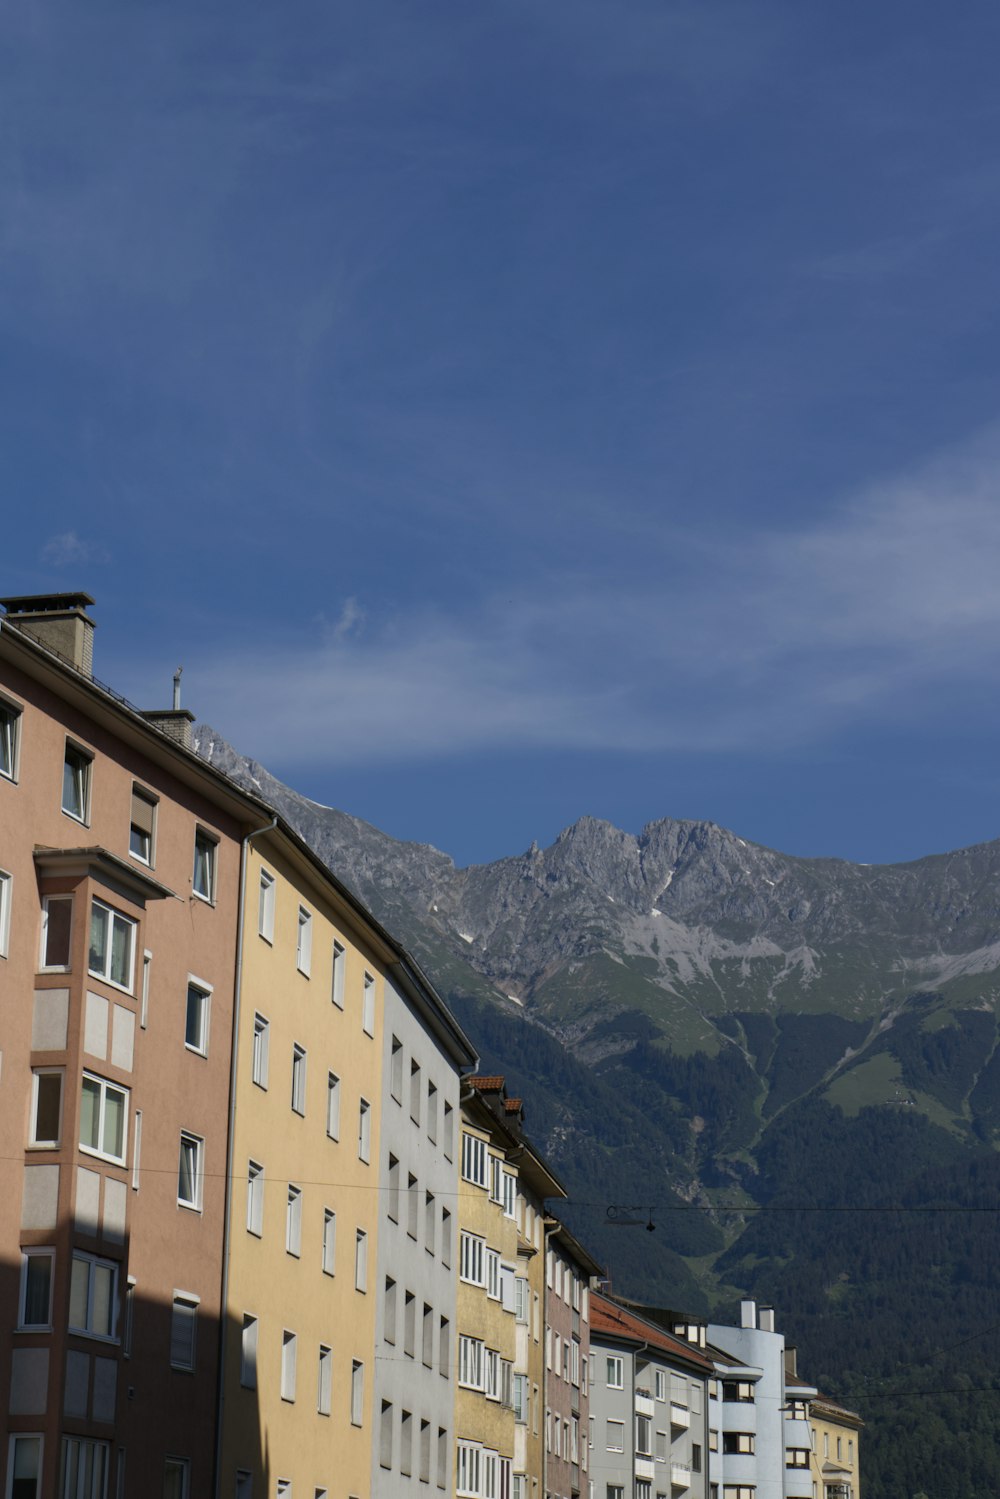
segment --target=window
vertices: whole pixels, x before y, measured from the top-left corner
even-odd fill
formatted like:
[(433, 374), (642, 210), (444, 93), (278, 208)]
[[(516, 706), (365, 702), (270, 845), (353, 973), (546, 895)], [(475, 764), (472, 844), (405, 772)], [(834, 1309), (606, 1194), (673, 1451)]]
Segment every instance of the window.
[(263, 1089), (267, 1089), (268, 1083), (269, 1049), (269, 1020), (257, 1012), (254, 1016), (252, 1058), (252, 1082)]
[(194, 894), (205, 901), (212, 903), (215, 899), (217, 857), (218, 845), (215, 839), (205, 831), (197, 829), (195, 835), (193, 875), (192, 884)]
[(255, 1316), (244, 1314), (242, 1327), (240, 1385), (249, 1389), (257, 1389), (258, 1320)]
[(174, 1291), (172, 1306), (170, 1353), (171, 1368), (193, 1371), (195, 1366), (197, 1313), (199, 1298), (188, 1293)]
[(443, 1114), (444, 1133), (443, 1146), (445, 1158), (450, 1161), (454, 1158), (454, 1111), (451, 1103), (445, 1102)]
[(515, 1283), (515, 1318), (520, 1323), (527, 1324), (529, 1317), (529, 1299), (530, 1291), (528, 1279), (521, 1277), (517, 1277)]
[(92, 763), (92, 756), (72, 743), (66, 742), (63, 776), (62, 810), (70, 816), (83, 823), (88, 822)]
[(450, 1378), (450, 1323), (447, 1317), (441, 1316), (439, 1322), (438, 1366), (441, 1377), (446, 1379)]
[(331, 1071), (328, 1075), (327, 1114), (326, 1132), (329, 1138), (339, 1141), (340, 1127), (340, 1104), (341, 1100), (340, 1079)]
[(34, 1329), (48, 1329), (51, 1325), (51, 1301), (55, 1251), (48, 1248), (22, 1250), (18, 1320), (18, 1327), (23, 1330)]
[[(108, 1443), (74, 1436), (64, 1436), (62, 1442), (60, 1499), (105, 1499), (108, 1472), (110, 1448)], [(34, 1489), (28, 1489), (27, 1494), (34, 1495)], [(18, 1492), (15, 1487), (13, 1494)]]
[(410, 1358), (415, 1357), (415, 1297), (412, 1292), (406, 1290), (404, 1297), (404, 1311), (403, 1350), (405, 1355)]
[(51, 1148), (58, 1146), (61, 1138), (61, 1123), (63, 1074), (62, 1070), (35, 1069), (33, 1073), (29, 1144), (34, 1147)]
[(368, 1250), (367, 1233), (359, 1227), (356, 1231), (355, 1278), (356, 1289), (363, 1292), (367, 1290), (367, 1254)]
[(665, 1401), (667, 1397), (666, 1392), (666, 1378), (665, 1371), (658, 1368), (655, 1372), (655, 1399), (659, 1401)]
[(69, 968), (73, 902), (71, 897), (48, 897), (43, 900), (42, 933), (40, 965), (46, 971), (65, 971)]
[(624, 1421), (608, 1419), (606, 1423), (606, 1450), (611, 1451), (624, 1451)]
[(606, 1381), (608, 1388), (624, 1389), (624, 1380), (623, 1359), (619, 1356), (606, 1356)]
[(516, 1215), (517, 1179), (513, 1173), (505, 1171), (503, 1175), (503, 1203), (504, 1213), (507, 1218), (514, 1219)]
[(460, 1334), (459, 1346), (458, 1380), (460, 1384), (477, 1389), (483, 1389), (484, 1369), (484, 1345), (482, 1340)]
[(422, 1314), (422, 1363), (429, 1368), (433, 1368), (434, 1319), (432, 1306), (424, 1302)]
[(364, 1397), (364, 1364), (358, 1360), (352, 1360), (351, 1389), (351, 1421), (353, 1425), (361, 1426), (363, 1419)]
[(428, 1082), (427, 1093), (427, 1118), (426, 1125), (428, 1138), (434, 1144), (437, 1140), (437, 1118), (438, 1090), (432, 1082)]
[(488, 1155), (486, 1142), (464, 1131), (462, 1137), (462, 1152), (461, 1173), (464, 1179), (485, 1188), (487, 1184), (487, 1171)]
[(263, 1227), (265, 1175), (263, 1165), (252, 1160), (248, 1161), (247, 1189), (247, 1231), (258, 1237), (262, 1236)]
[(412, 1413), (404, 1409), (400, 1412), (400, 1472), (406, 1476), (410, 1476), (412, 1469)]
[(180, 1138), (177, 1204), (198, 1211), (202, 1209), (203, 1167), (203, 1152), (204, 1142), (201, 1138), (182, 1130)]
[(286, 1252), (295, 1257), (299, 1257), (301, 1252), (301, 1220), (302, 1198), (301, 1190), (297, 1186), (290, 1184), (288, 1188), (286, 1215)]
[(529, 1395), (527, 1374), (515, 1374), (513, 1378), (513, 1406), (515, 1421), (522, 1424), (528, 1424), (528, 1407)]
[(488, 1399), (498, 1400), (500, 1395), (500, 1363), (498, 1351), (488, 1348), (484, 1352), (484, 1391)]
[(436, 1201), (433, 1193), (426, 1191), (425, 1196), (425, 1208), (424, 1243), (426, 1251), (433, 1255), (435, 1248), (436, 1213)]
[(635, 1432), (636, 1454), (640, 1456), (651, 1457), (653, 1453), (652, 1440), (652, 1423), (650, 1417), (645, 1415), (635, 1415)]
[(322, 1273), (333, 1276), (335, 1272), (336, 1227), (336, 1216), (334, 1210), (324, 1207), (322, 1251)]
[(395, 1345), (396, 1335), (397, 1283), (392, 1277), (386, 1276), (384, 1285), (383, 1308), (383, 1333), (385, 1341), (390, 1344)]
[(134, 858), (148, 865), (152, 865), (154, 861), (156, 805), (156, 798), (139, 787), (134, 785), (132, 793), (129, 838), (129, 851)]
[(486, 1283), (487, 1295), (492, 1299), (500, 1300), (500, 1272), (501, 1266), (500, 1255), (495, 1251), (487, 1249), (486, 1254)]
[(396, 1036), (392, 1036), (391, 1041), (390, 1068), (390, 1094), (397, 1103), (402, 1103), (403, 1052), (403, 1045)]
[(13, 780), (17, 778), (19, 734), (21, 711), (8, 701), (0, 699), (0, 776)]
[(418, 1224), (418, 1186), (416, 1177), (411, 1174), (408, 1176), (407, 1193), (407, 1205), (408, 1211), (407, 1232), (410, 1237), (416, 1240)]
[(462, 1231), (460, 1245), (460, 1278), (476, 1285), (485, 1285), (484, 1265), (485, 1257), (485, 1240)]
[(260, 875), (258, 911), (258, 934), (267, 941), (273, 944), (275, 907), (275, 878), (268, 870), (261, 868)]
[(390, 1153), (388, 1160), (388, 1190), (387, 1213), (391, 1221), (399, 1223), (400, 1168), (398, 1159)]
[(722, 1398), (724, 1402), (739, 1403), (754, 1403), (754, 1390), (753, 1383), (748, 1381), (722, 1380)]
[(285, 1329), (282, 1336), (281, 1381), (280, 1391), (282, 1401), (294, 1402), (296, 1394), (297, 1354), (297, 1337), (295, 1333)]
[(319, 1345), (317, 1396), (317, 1409), (319, 1414), (329, 1415), (331, 1410), (332, 1362), (332, 1352), (329, 1346)]
[(296, 965), (299, 971), (306, 976), (310, 976), (311, 966), (312, 938), (312, 914), (305, 908), (300, 906), (298, 910), (298, 919), (296, 957)]
[(607, 1499), (624, 1499), (624, 1488), (620, 1485), (608, 1484), (606, 1490)]
[(420, 1124), (421, 1085), (421, 1070), (419, 1064), (411, 1059), (410, 1074), (410, 1116), (414, 1123)]
[(134, 1276), (128, 1276), (126, 1281), (125, 1298), (125, 1309), (123, 1339), (123, 1356), (131, 1359), (133, 1351), (135, 1294), (136, 1281)]
[(457, 1476), (456, 1491), (457, 1495), (469, 1495), (476, 1496), (481, 1493), (480, 1484), (481, 1458), (482, 1450), (478, 1444), (459, 1441), (457, 1447), (456, 1476)]
[(723, 1499), (755, 1499), (755, 1487), (752, 1485), (738, 1485), (724, 1484), (722, 1489)]
[(362, 1098), (359, 1105), (359, 1120), (358, 1151), (359, 1159), (366, 1163), (370, 1162), (371, 1132), (371, 1107), (369, 1101)]
[(440, 1252), (442, 1264), (446, 1268), (451, 1268), (451, 1213), (447, 1208), (443, 1208), (441, 1216), (441, 1245)]
[(333, 944), (333, 952), (331, 998), (333, 1003), (340, 1009), (344, 1009), (344, 994), (346, 957), (344, 945), (335, 940)]
[(304, 1116), (306, 1103), (306, 1065), (307, 1055), (305, 1049), (296, 1043), (293, 1048), (291, 1092), (291, 1106), (293, 1111)]
[(489, 1178), (490, 1182), (489, 1193), (491, 1201), (502, 1202), (502, 1179), (503, 1171), (502, 1162), (499, 1157), (492, 1156), (489, 1163)]
[(187, 991), (185, 1032), (185, 1047), (201, 1055), (207, 1055), (209, 1030), (210, 988), (196, 981), (189, 979)]
[(382, 1468), (391, 1469), (392, 1462), (393, 1407), (391, 1402), (383, 1400), (381, 1404), (379, 1443), (379, 1461)]
[(147, 949), (143, 955), (139, 1022), (142, 1029), (147, 1028), (148, 1016), (150, 974), (152, 959), (152, 955)]
[[(189, 1491), (190, 1463), (186, 1458), (167, 1457), (164, 1464), (163, 1499), (188, 1499)], [(95, 1499), (99, 1492), (103, 1497), (103, 1491), (95, 1491)]]
[(133, 967), (136, 923), (95, 898), (92, 903), (88, 967), (92, 975), (131, 993), (133, 980)]
[(740, 1454), (753, 1455), (755, 1450), (754, 1434), (731, 1431), (724, 1431), (722, 1435), (722, 1451), (726, 1454)]
[(431, 1452), (431, 1429), (429, 1421), (422, 1419), (420, 1425), (419, 1470), (419, 1476), (422, 1483), (429, 1484), (430, 1480)]
[(698, 1444), (692, 1444), (691, 1451), (691, 1471), (694, 1473), (701, 1473), (702, 1469), (702, 1447)]
[(370, 1036), (374, 1036), (375, 996), (375, 980), (372, 974), (365, 972), (363, 983), (362, 1008), (362, 1027), (365, 1033)]
[(13, 1435), (10, 1439), (8, 1459), (8, 1499), (39, 1499), (43, 1438), (36, 1435)]
[(235, 1499), (252, 1499), (252, 1473), (248, 1470), (241, 1469), (236, 1471)]
[(786, 1468), (794, 1468), (807, 1469), (810, 1464), (810, 1449), (791, 1448), (786, 1450)]
[(80, 1148), (87, 1153), (97, 1155), (124, 1165), (127, 1115), (128, 1111), (128, 1092), (104, 1079), (84, 1072), (81, 1093), (80, 1120)]

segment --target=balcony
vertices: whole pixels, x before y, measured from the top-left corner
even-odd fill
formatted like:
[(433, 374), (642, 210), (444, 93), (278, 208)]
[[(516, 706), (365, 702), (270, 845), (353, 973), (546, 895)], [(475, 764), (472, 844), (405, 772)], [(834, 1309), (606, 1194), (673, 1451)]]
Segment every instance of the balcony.
[(647, 1389), (637, 1387), (635, 1391), (635, 1415), (653, 1418), (655, 1409), (654, 1402), (651, 1392)]
[(690, 1413), (688, 1408), (671, 1401), (670, 1408), (670, 1422), (673, 1427), (684, 1429), (690, 1428)]
[(675, 1490), (689, 1490), (691, 1485), (691, 1470), (688, 1465), (675, 1462), (671, 1462), (671, 1487)]
[(651, 1454), (641, 1454), (637, 1452), (634, 1458), (634, 1473), (636, 1479), (652, 1481), (655, 1477), (655, 1462)]

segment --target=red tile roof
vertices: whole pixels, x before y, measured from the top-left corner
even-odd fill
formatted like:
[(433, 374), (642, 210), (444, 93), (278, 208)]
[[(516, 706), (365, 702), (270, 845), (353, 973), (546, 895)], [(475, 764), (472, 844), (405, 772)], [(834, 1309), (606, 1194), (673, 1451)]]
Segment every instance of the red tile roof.
[(696, 1348), (682, 1339), (676, 1338), (654, 1324), (593, 1292), (590, 1298), (590, 1322), (592, 1334), (602, 1332), (612, 1336), (650, 1345), (673, 1357), (684, 1358), (707, 1373), (712, 1373), (714, 1364)]
[(503, 1075), (483, 1076), (472, 1075), (463, 1080), (481, 1092), (495, 1092), (500, 1091), (504, 1088), (505, 1079)]

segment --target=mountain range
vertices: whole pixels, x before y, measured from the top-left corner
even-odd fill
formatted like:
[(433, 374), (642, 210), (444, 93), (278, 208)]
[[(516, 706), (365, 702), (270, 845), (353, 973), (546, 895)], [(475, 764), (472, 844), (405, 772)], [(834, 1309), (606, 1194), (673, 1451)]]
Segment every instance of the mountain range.
[(588, 817), (570, 826), (548, 847), (462, 870), (435, 847), (397, 841), (350, 814), (313, 803), (200, 725), (195, 746), (215, 766), (270, 801), (332, 869), (412, 951), (476, 1042), (485, 1068), (506, 1073), (509, 1091), (524, 1096), (528, 1128), (569, 1189), (566, 1220), (609, 1268), (616, 1289), (677, 1308), (726, 1314), (741, 1293), (771, 1299), (809, 1377), (862, 1412), (869, 1424), (862, 1491), (870, 1499), (973, 1499), (1000, 1491), (1000, 1379), (996, 1379), (1000, 1300), (994, 1253), (1000, 1193), (1000, 841), (887, 867), (791, 857), (748, 842), (712, 823), (661, 819), (634, 835)]

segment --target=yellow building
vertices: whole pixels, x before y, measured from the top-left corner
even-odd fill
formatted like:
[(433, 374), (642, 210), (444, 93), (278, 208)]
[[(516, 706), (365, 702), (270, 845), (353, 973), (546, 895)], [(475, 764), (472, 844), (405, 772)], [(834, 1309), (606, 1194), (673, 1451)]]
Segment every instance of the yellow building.
[(859, 1440), (864, 1423), (858, 1415), (840, 1406), (821, 1394), (809, 1401), (809, 1416), (812, 1439), (811, 1465), (813, 1499), (860, 1499)]
[(376, 1308), (375, 1255), (379, 1213), (378, 1178), (382, 1040), (382, 992), (387, 968), (397, 956), (380, 929), (290, 830), (278, 826), (254, 838), (246, 848), (231, 1148), (220, 1492), (238, 1496), (366, 1496), (370, 1493)]
[(517, 1216), (518, 1184), (517, 1141), (490, 1106), (485, 1095), (502, 1087), (502, 1078), (468, 1077), (462, 1094), (458, 1210), (459, 1244), (459, 1281), (456, 1302), (457, 1334), (457, 1382), (455, 1408), (455, 1493), (485, 1499), (507, 1499), (511, 1494), (515, 1439), (513, 1379), (516, 1344), (515, 1302), (519, 1244)]

